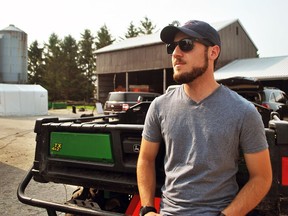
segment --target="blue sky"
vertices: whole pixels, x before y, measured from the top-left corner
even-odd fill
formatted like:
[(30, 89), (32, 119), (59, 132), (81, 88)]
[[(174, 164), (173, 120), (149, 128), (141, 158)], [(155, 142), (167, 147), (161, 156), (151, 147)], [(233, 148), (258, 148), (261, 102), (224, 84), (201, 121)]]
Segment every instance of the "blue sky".
[(133, 22), (135, 26), (139, 26), (141, 21), (146, 16), (156, 25), (156, 29), (161, 29), (174, 20), (178, 20), (182, 24), (191, 19), (197, 19), (206, 21), (210, 23), (234, 19), (239, 19), (241, 23), (258, 49), (259, 57), (267, 57), (288, 55), (288, 0), (282, 0), (196, 0), (183, 0), (179, 1), (171, 0), (146, 0), (144, 1), (136, 0), (50, 0), (11, 0), (2, 2), (1, 10), (0, 29), (3, 29), (12, 24), (24, 31), (28, 34), (28, 46), (32, 41), (36, 40), (40, 43), (47, 42), (50, 35), (54, 32), (61, 38), (71, 35), (78, 41), (85, 29), (90, 29), (93, 35), (105, 24), (114, 38), (117, 39), (124, 36), (131, 21)]

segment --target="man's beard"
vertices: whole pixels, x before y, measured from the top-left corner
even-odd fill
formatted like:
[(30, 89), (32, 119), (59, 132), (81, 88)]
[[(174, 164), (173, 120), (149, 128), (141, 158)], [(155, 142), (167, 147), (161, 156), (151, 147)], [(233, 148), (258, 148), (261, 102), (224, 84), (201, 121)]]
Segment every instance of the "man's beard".
[(193, 68), (189, 71), (187, 71), (175, 74), (175, 72), (173, 75), (173, 79), (179, 84), (190, 83), (205, 73), (208, 67), (208, 48), (206, 47), (204, 54), (204, 61), (205, 61), (203, 66), (201, 67), (195, 67)]

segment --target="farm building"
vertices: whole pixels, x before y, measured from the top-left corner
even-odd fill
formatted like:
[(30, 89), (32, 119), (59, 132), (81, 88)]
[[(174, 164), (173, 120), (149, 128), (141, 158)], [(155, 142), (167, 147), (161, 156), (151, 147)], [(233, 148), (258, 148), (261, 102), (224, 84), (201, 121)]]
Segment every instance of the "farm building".
[[(166, 53), (166, 45), (160, 40), (160, 31), (153, 34), (141, 36), (124, 40), (97, 50), (97, 69), (98, 85), (97, 98), (104, 102), (109, 91), (149, 91), (163, 93), (168, 86), (175, 83), (173, 79), (173, 71), (171, 61), (171, 56)], [(219, 32), (222, 42), (222, 48), (220, 57), (218, 61), (217, 68), (221, 68), (236, 59), (251, 58), (258, 58), (257, 48), (243, 27), (239, 20), (231, 20), (210, 24)]]

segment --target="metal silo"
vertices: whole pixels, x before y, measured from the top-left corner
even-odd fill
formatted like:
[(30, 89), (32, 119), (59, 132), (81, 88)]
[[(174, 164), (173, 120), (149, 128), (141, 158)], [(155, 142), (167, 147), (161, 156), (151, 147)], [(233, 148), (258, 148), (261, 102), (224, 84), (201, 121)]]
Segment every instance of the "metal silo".
[(0, 83), (27, 83), (27, 53), (28, 55), (27, 46), (27, 34), (23, 31), (13, 25), (9, 25), (8, 27), (0, 31)]

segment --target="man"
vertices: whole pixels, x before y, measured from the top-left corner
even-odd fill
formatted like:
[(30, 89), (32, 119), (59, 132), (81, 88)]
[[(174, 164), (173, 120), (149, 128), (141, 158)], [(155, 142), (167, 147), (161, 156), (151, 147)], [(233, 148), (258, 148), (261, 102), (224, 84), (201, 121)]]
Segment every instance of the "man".
[[(263, 198), (269, 190), (272, 180), (272, 174), (269, 153), (263, 124), (260, 115), (252, 104), (224, 86), (218, 84), (214, 78), (214, 68), (221, 49), (221, 44), (218, 32), (208, 24), (202, 21), (192, 20), (181, 27), (167, 26), (161, 32), (161, 40), (167, 44), (167, 53), (172, 54), (173, 76), (175, 81), (182, 85), (174, 90), (157, 98), (152, 102), (146, 117), (137, 167), (138, 186), (142, 205), (140, 215), (178, 215), (208, 216), (223, 215), (232, 216), (245, 215), (253, 209)], [(156, 181), (155, 174), (155, 160), (162, 138), (165, 143), (165, 151), (164, 167), (166, 176), (162, 191), (162, 196), (159, 214), (154, 210), (154, 200)], [(249, 180), (239, 192), (235, 176), (238, 169), (239, 147), (242, 149), (250, 176)]]

